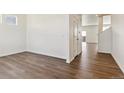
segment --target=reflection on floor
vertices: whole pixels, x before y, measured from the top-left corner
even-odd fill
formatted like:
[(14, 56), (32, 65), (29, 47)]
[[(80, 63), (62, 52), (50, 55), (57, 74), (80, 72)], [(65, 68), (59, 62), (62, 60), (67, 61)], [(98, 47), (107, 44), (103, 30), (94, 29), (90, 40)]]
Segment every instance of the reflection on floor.
[(55, 58), (42, 55), (35, 54), (27, 52), (21, 53), (0, 58), (0, 78), (19, 78), (23, 79), (25, 78), (32, 79), (36, 79), (36, 78), (40, 79), (44, 78), (46, 79), (48, 78), (53, 79), (57, 78), (58, 79), (67, 79), (72, 78), (70, 79), (77, 78), (85, 79), (94, 78), (124, 78), (124, 76), (123, 74), (116, 63), (111, 56), (112, 55), (102, 54), (97, 54), (97, 49), (96, 44), (87, 44), (87, 45), (83, 47), (83, 51), (81, 55), (80, 55), (70, 64), (65, 63), (65, 60)]

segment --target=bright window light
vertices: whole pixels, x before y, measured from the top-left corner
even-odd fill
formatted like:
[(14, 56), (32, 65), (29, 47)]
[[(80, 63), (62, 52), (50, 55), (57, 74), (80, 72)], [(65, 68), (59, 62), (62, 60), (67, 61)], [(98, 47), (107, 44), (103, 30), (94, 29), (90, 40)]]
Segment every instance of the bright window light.
[(82, 31), (82, 36), (86, 36), (86, 31)]

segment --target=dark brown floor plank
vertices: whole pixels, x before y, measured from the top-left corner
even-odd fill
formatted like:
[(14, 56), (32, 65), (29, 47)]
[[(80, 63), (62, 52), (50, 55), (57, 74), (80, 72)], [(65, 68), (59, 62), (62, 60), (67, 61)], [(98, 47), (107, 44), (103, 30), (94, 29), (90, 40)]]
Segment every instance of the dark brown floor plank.
[(109, 79), (113, 78), (118, 79), (124, 78), (124, 75), (114, 60), (111, 55), (107, 54), (101, 54), (97, 53), (97, 45), (95, 44), (87, 44), (86, 48), (84, 45), (82, 52), (82, 54), (77, 57), (76, 58), (71, 64), (67, 64), (66, 65), (65, 60), (47, 56), (35, 54), (27, 52), (16, 54), (0, 58), (0, 78), (7, 79), (5, 78), (16, 79), (76, 79), (74, 78), (83, 79), (103, 79), (101, 78)]

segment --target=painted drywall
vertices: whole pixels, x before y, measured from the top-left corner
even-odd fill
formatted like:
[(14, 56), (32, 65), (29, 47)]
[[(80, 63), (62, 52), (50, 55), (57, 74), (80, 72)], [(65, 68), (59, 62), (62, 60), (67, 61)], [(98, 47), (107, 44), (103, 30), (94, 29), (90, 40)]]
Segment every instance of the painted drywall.
[(112, 45), (111, 47), (112, 43), (112, 34), (111, 27), (107, 29), (106, 30), (99, 33), (98, 36), (98, 43), (99, 41), (98, 46), (98, 52), (103, 53), (111, 53)]
[[(42, 54), (54, 57), (63, 58), (61, 59), (66, 59), (69, 64), (71, 62), (70, 57), (70, 50), (72, 48), (73, 42), (73, 33), (70, 31), (74, 31), (69, 28), (70, 27), (69, 20), (70, 22), (69, 15), (58, 15), (54, 14), (54, 15), (49, 14), (47, 15), (13, 15), (18, 17), (18, 24), (17, 26), (11, 25), (7, 25), (3, 19), (3, 24), (0, 25), (0, 56), (3, 56), (20, 52), (27, 51), (35, 53)], [(77, 25), (81, 24), (80, 16), (79, 15), (75, 15), (74, 17), (73, 15), (73, 22), (75, 21)], [(81, 47), (79, 51), (78, 49), (78, 53), (79, 53), (81, 49)], [(3, 17), (5, 16), (4, 14)], [(71, 51), (72, 52), (73, 52), (73, 50)], [(71, 42), (70, 40), (71, 38)]]
[(84, 26), (82, 27), (82, 31), (86, 31), (86, 42), (89, 43), (98, 43), (98, 26), (96, 25), (93, 25), (89, 26)]
[(85, 14), (83, 15), (82, 16), (82, 26), (94, 25), (98, 25), (98, 17), (94, 14)]
[(26, 47), (26, 16), (24, 15), (15, 15), (13, 16), (17, 16), (18, 25), (9, 25), (5, 23), (5, 16), (8, 16), (6, 15), (2, 15), (3, 21), (2, 19), (2, 24), (0, 24), (0, 56), (4, 56), (12, 54), (21, 52), (25, 51)]
[(89, 43), (98, 43), (98, 17), (94, 14), (84, 14), (86, 15), (82, 15), (82, 31), (86, 31), (87, 36), (86, 37), (86, 42)]
[(54, 15), (50, 14), (41, 14), (43, 15), (37, 14), (39, 15), (27, 15), (27, 51), (33, 52), (35, 53), (47, 55), (60, 58), (65, 59), (67, 59), (68, 45), (68, 36), (69, 26), (69, 22), (68, 15), (60, 14), (61, 15), (53, 14)]
[(113, 14), (112, 17), (112, 54), (114, 58), (124, 73), (124, 15), (122, 14)]
[[(86, 31), (87, 35), (86, 40), (87, 43), (98, 43), (98, 16), (97, 16), (94, 14), (86, 14), (82, 15), (82, 24), (83, 28), (82, 26), (82, 31)], [(103, 19), (104, 29), (108, 28), (109, 26), (110, 28), (111, 20), (111, 16), (104, 16)]]
[(109, 16), (103, 16), (103, 22), (104, 26), (106, 24), (111, 24), (111, 15), (107, 15)]

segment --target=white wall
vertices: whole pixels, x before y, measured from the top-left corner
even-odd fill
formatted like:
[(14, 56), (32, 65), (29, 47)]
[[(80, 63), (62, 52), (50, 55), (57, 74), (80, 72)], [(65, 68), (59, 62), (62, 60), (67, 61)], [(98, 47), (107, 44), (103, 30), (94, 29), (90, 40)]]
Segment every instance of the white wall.
[(98, 26), (96, 25), (97, 26), (93, 25), (91, 26), (83, 26), (82, 29), (84, 31), (86, 31), (86, 42), (89, 43), (98, 43)]
[(3, 24), (0, 24), (0, 56), (3, 56), (12, 54), (20, 52), (25, 51), (26, 45), (26, 16), (24, 15), (16, 15), (18, 19), (18, 24), (17, 26), (13, 25), (9, 25), (5, 24), (5, 20), (4, 19), (5, 15), (3, 15)]
[(82, 31), (86, 31), (86, 36), (87, 34), (86, 38), (86, 42), (89, 43), (98, 43), (98, 17), (94, 14), (84, 14), (86, 15), (82, 15)]
[(112, 54), (114, 58), (124, 73), (124, 15), (122, 14), (113, 14), (112, 17), (112, 44), (113, 42), (112, 47)]
[(98, 46), (98, 52), (103, 53), (111, 53), (112, 45), (112, 34), (111, 27), (107, 29), (106, 30), (99, 33), (98, 36), (98, 43), (99, 41)]
[(41, 14), (43, 15), (27, 15), (27, 51), (28, 51), (41, 54), (52, 56), (65, 59), (67, 58), (68, 46), (68, 36), (69, 26), (69, 22), (68, 15), (60, 14), (62, 15), (52, 14), (54, 15), (50, 14), (46, 15)]
[(82, 16), (82, 26), (94, 25), (98, 25), (98, 17), (94, 14), (85, 14), (83, 15)]
[[(70, 55), (74, 55), (69, 53), (73, 52), (73, 49), (71, 52), (70, 49), (74, 47), (72, 47), (73, 43), (72, 44), (73, 38), (73, 33), (70, 31), (74, 31), (70, 28), (70, 22), (69, 24), (70, 19), (69, 18), (70, 16), (65, 14), (57, 15), (55, 14), (41, 15), (35, 14), (37, 15), (16, 15), (18, 18), (18, 22), (19, 22), (17, 26), (8, 25), (3, 23), (4, 24), (0, 25), (0, 56), (2, 56), (17, 53), (21, 52), (26, 51), (37, 53), (60, 58), (65, 59), (67, 59), (67, 62), (70, 63)], [(80, 17), (81, 16), (78, 15), (74, 16), (73, 21), (75, 20), (76, 23), (79, 27), (80, 21), (81, 23)], [(79, 53), (79, 50), (78, 51)]]
[(111, 24), (111, 15), (107, 15), (109, 16), (103, 16), (103, 24)]

